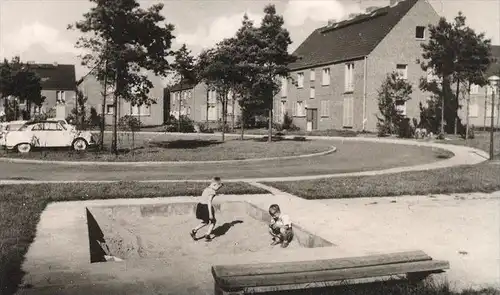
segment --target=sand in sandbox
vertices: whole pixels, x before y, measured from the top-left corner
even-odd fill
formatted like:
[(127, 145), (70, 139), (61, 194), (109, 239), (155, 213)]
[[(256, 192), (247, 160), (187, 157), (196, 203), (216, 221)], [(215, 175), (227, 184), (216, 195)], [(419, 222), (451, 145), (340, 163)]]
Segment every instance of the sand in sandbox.
[[(268, 227), (266, 223), (257, 220), (241, 212), (224, 211), (216, 213), (217, 223), (213, 232), (215, 236), (214, 240), (206, 243), (203, 238), (194, 242), (189, 233), (195, 227), (200, 223), (193, 214), (185, 215), (174, 215), (166, 217), (160, 216), (152, 216), (134, 219), (128, 219), (120, 218), (116, 220), (125, 230), (137, 238), (137, 247), (124, 249), (119, 249), (119, 257), (125, 259), (134, 257), (147, 258), (164, 258), (184, 256), (207, 256), (221, 254), (236, 254), (262, 251), (281, 250), (280, 245), (271, 246), (271, 237), (268, 232)], [(207, 226), (198, 231), (197, 237), (203, 237), (207, 230)], [(290, 243), (289, 248), (296, 248), (301, 247), (295, 239)]]

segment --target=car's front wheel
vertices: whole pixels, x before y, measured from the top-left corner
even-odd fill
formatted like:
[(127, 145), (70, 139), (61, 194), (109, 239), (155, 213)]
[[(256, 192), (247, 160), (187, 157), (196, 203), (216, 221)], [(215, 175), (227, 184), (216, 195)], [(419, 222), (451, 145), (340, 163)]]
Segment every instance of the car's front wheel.
[(30, 152), (31, 148), (31, 145), (28, 143), (22, 143), (18, 145), (17, 146), (17, 151), (20, 153), (26, 153)]
[(81, 138), (78, 138), (73, 142), (72, 146), (74, 150), (79, 151), (83, 151), (87, 149), (88, 145), (87, 141), (85, 139)]

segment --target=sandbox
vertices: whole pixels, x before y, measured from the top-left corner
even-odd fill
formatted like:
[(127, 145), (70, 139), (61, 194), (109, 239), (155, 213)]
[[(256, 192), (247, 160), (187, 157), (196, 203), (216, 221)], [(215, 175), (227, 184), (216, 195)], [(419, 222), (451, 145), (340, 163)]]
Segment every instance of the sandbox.
[[(312, 248), (333, 246), (333, 244), (321, 238), (310, 233), (294, 224), (295, 237), (287, 249), (270, 245), (271, 239), (268, 233), (267, 223), (270, 217), (266, 211), (246, 202), (226, 202), (214, 205), (217, 223), (213, 232), (215, 239), (208, 243), (203, 240), (193, 241), (189, 234), (190, 230), (200, 223), (194, 216), (195, 202), (185, 203), (153, 204), (146, 205), (87, 207), (87, 218), (89, 231), (90, 257), (91, 262), (98, 262), (143, 259), (152, 258), (174, 260), (181, 257), (188, 257), (208, 263), (217, 262), (216, 255), (231, 255), (246, 254), (273, 251), (283, 251), (301, 248)], [(198, 236), (202, 237), (206, 231), (206, 227), (199, 231)]]

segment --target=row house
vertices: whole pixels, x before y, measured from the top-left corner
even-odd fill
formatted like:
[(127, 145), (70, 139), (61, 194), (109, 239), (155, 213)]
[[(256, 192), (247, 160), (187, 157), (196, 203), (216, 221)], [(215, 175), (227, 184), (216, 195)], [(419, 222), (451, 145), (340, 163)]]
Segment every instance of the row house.
[(429, 95), (419, 89), (419, 79), (427, 75), (416, 61), (423, 56), (422, 43), (428, 41), (428, 24), (438, 24), (439, 16), (427, 0), (407, 0), (401, 1), (391, 0), (386, 7), (379, 8), (340, 22), (331, 21), (327, 26), (319, 28), (312, 32), (305, 41), (300, 44), (294, 53), (298, 57), (297, 61), (289, 66), (291, 78), (282, 80), (281, 92), (274, 98), (275, 120), (282, 121), (286, 113), (292, 116), (295, 125), (305, 130), (350, 129), (358, 131), (375, 131), (378, 113), (377, 92), (389, 72), (397, 71), (401, 77), (413, 85), (412, 99), (406, 103), (397, 106), (409, 118), (419, 118), (419, 102), (425, 102)]
[[(209, 88), (206, 84), (202, 83), (193, 84), (193, 83), (184, 82), (174, 85), (169, 89), (170, 95), (170, 115), (178, 119), (180, 114), (181, 116), (185, 116), (197, 123), (207, 123), (211, 125), (214, 125), (222, 120), (223, 110), (221, 100), (217, 91)], [(228, 95), (228, 100), (226, 112), (227, 114), (227, 121), (230, 126), (234, 119), (236, 123), (239, 119), (240, 113), (240, 108), (238, 103), (230, 91)]]
[[(36, 114), (48, 112), (49, 110), (54, 109), (56, 113), (56, 118), (66, 118), (75, 106), (76, 88), (76, 82), (75, 65), (63, 64), (54, 63), (50, 64), (34, 63), (36, 62), (28, 62), (30, 69), (34, 71), (40, 78), (40, 82), (42, 90), (40, 95), (45, 96), (45, 100), (41, 106), (32, 106), (32, 113)], [(26, 102), (23, 100), (18, 101), (20, 110), (24, 110), (26, 106)], [(1, 109), (0, 113), (4, 112), (2, 103)]]
[[(148, 74), (148, 77), (153, 84), (153, 88), (150, 89), (149, 96), (155, 103), (148, 105), (137, 106), (123, 100), (118, 101), (117, 106), (114, 105), (114, 85), (108, 85), (106, 93), (104, 91), (104, 86), (95, 77), (91, 72), (89, 74), (80, 79), (78, 87), (87, 98), (87, 106), (95, 108), (98, 114), (102, 113), (103, 100), (104, 102), (105, 122), (108, 125), (112, 124), (113, 116), (117, 111), (117, 117), (132, 116), (137, 117), (140, 121), (142, 126), (161, 126), (165, 121), (164, 117), (165, 107), (169, 105), (164, 103), (167, 98), (164, 94), (162, 81), (161, 78), (151, 73)], [(106, 100), (104, 100), (104, 94), (106, 94)]]
[[(481, 87), (477, 85), (471, 85), (469, 105), (469, 123), (477, 127), (491, 127), (491, 108), (493, 105), (494, 118), (494, 124), (496, 128), (500, 128), (500, 109), (499, 88), (488, 85)], [(500, 46), (492, 46), (491, 49), (492, 61), (484, 76), (487, 78), (494, 75), (500, 76)], [(463, 107), (459, 111), (459, 115), (464, 125), (466, 121), (466, 109), (468, 95), (463, 95), (460, 99), (460, 103)], [(493, 93), (495, 96), (495, 101), (494, 106), (492, 103), (492, 99)]]

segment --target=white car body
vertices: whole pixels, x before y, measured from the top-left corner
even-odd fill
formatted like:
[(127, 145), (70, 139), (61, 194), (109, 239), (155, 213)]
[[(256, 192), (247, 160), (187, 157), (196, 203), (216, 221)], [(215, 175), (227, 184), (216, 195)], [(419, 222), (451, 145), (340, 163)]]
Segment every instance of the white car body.
[(5, 145), (5, 137), (8, 132), (18, 130), (28, 122), (29, 121), (11, 121), (9, 122), (4, 122), (0, 123), (0, 147), (6, 146)]
[[(83, 150), (89, 146), (95, 144), (94, 140), (91, 133), (87, 131), (79, 131), (70, 125), (65, 126), (58, 120), (48, 120), (27, 123), (17, 131), (10, 131), (5, 136), (5, 146), (9, 149), (13, 149), (20, 145), (29, 145), (28, 152), (31, 147), (47, 148), (60, 147), (72, 147), (76, 149)], [(74, 145), (77, 139), (82, 143), (84, 140), (85, 146), (78, 148)]]

